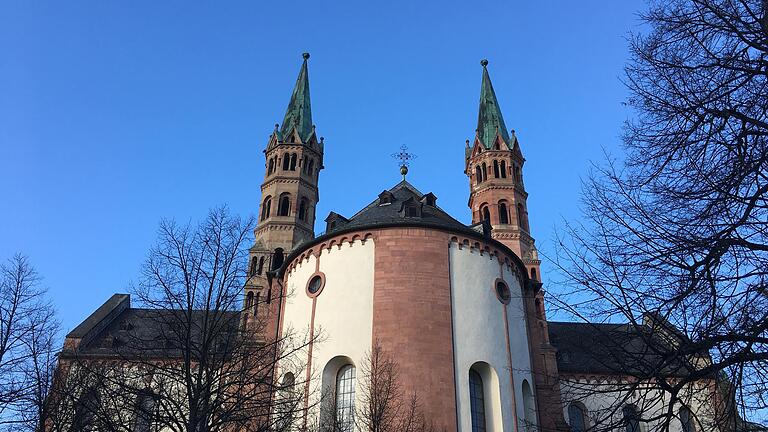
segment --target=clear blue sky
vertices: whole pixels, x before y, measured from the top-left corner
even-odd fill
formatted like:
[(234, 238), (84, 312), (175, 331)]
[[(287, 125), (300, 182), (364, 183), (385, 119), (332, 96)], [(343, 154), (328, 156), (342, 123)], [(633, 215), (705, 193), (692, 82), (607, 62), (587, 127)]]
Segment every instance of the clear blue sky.
[(349, 216), (399, 180), (398, 166), (389, 156), (405, 143), (417, 156), (408, 179), (424, 192), (433, 191), (444, 210), (469, 223), (467, 180), (463, 173), (464, 140), (474, 137), (481, 75), (480, 59), (489, 58), (489, 69), (508, 127), (516, 129), (527, 162), (524, 169), (532, 230), (545, 254), (562, 219), (578, 218), (580, 178), (587, 174), (591, 160), (602, 160), (602, 147), (618, 150), (622, 123), (630, 113), (621, 104), (628, 94), (619, 80), (628, 54), (626, 36), (639, 25), (635, 13), (645, 6), (642, 1), (356, 2), (204, 2), (24, 1), (0, 0), (0, 256), (4, 259), (19, 251), (29, 255), (43, 277), (68, 331), (115, 292), (125, 292), (154, 240), (159, 219), (198, 220), (209, 207), (226, 204), (239, 214), (256, 213), (264, 167), (262, 151), (275, 122), (281, 121), (305, 50), (309, 52), (313, 119), (326, 142), (325, 170), (321, 171), (317, 232), (324, 229), (322, 220), (330, 209)]

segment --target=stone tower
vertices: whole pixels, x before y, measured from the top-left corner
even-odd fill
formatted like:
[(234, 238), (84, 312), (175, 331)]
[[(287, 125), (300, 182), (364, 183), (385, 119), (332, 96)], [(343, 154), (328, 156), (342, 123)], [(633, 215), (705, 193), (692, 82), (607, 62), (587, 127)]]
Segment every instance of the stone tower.
[(249, 254), (249, 275), (245, 288), (245, 315), (250, 318), (258, 314), (260, 305), (272, 303), (273, 296), (279, 295), (270, 291), (269, 272), (280, 267), (288, 253), (297, 245), (314, 237), (315, 208), (319, 200), (318, 185), (319, 172), (323, 167), (323, 137), (318, 139), (312, 122), (308, 70), (309, 53), (303, 53), (303, 62), (282, 123), (276, 124), (265, 149), (265, 176), (261, 188), (261, 199), (258, 216), (258, 224), (255, 230), (255, 242)]
[(487, 222), (491, 227), (491, 237), (506, 245), (521, 258), (528, 272), (530, 283), (523, 294), (530, 345), (531, 361), (535, 383), (539, 423), (543, 430), (569, 430), (562, 413), (557, 377), (556, 351), (549, 341), (540, 271), (540, 265), (534, 239), (531, 235), (527, 209), (527, 197), (523, 177), (524, 158), (514, 130), (508, 132), (487, 70), (488, 60), (482, 60), (483, 73), (481, 86), (478, 121), (474, 142), (466, 141), (465, 158), (465, 173), (469, 179), (470, 192), (469, 203), (473, 223)]
[(478, 120), (475, 139), (472, 145), (467, 140), (465, 171), (469, 178), (470, 188), (469, 206), (472, 212), (472, 223), (488, 221), (492, 227), (492, 236), (512, 249), (524, 262), (532, 279), (540, 280), (540, 263), (529, 227), (526, 201), (528, 196), (523, 181), (523, 166), (525, 161), (514, 131), (508, 132), (487, 70), (487, 60), (482, 60), (483, 71)]

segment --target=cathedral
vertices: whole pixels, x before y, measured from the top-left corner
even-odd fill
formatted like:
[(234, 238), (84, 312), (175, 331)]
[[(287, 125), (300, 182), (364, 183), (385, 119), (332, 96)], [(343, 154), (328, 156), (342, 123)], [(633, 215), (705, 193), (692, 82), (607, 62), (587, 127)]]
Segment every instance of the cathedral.
[[(309, 54), (305, 53), (283, 122), (275, 126), (264, 151), (264, 171), (254, 244), (249, 251), (248, 274), (239, 318), (246, 323), (266, 314), (270, 322), (269, 331), (279, 335), (289, 329), (307, 329), (311, 337), (304, 364), (313, 388), (330, 389), (336, 396), (333, 401), (313, 401), (314, 395), (306, 392), (304, 404), (311, 412), (333, 402), (346, 431), (352, 431), (354, 407), (360, 404), (359, 369), (374, 344), (396, 355), (401, 378), (408, 389), (419, 392), (422, 410), (440, 431), (585, 431), (600, 421), (595, 413), (606, 410), (605, 394), (581, 394), (573, 383), (621, 381), (621, 373), (598, 361), (574, 341), (595, 340), (609, 333), (607, 325), (547, 321), (539, 261), (527, 209), (523, 145), (507, 126), (489, 74), (488, 61), (482, 61), (478, 115), (474, 139), (455, 152), (464, 157), (472, 224), (466, 225), (439, 208), (439, 197), (406, 181), (407, 164), (402, 165), (403, 180), (369, 196), (370, 203), (354, 214), (330, 213), (325, 219), (325, 232), (316, 234), (316, 208), (320, 195), (318, 181), (324, 164), (324, 139), (319, 137), (312, 120), (308, 66)], [(68, 335), (64, 352), (88, 352), (97, 342), (124, 327), (119, 323), (132, 312), (129, 295), (116, 295)], [(629, 395), (625, 406), (616, 412), (628, 431), (651, 430), (649, 424), (640, 425)], [(672, 424), (670, 430), (685, 432), (698, 430), (691, 418), (706, 418), (703, 407), (701, 412), (686, 413), (686, 419)], [(323, 331), (323, 342), (313, 343), (312, 333)], [(617, 324), (609, 328), (625, 333), (627, 327)]]

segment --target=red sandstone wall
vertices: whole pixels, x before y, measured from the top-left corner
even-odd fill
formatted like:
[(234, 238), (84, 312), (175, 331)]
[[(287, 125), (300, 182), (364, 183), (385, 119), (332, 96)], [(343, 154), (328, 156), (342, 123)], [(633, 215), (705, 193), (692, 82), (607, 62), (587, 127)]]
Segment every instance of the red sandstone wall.
[(374, 287), (373, 338), (379, 340), (384, 350), (396, 353), (400, 369), (401, 379), (408, 391), (416, 390), (420, 396), (424, 413), (441, 429), (456, 431), (456, 409), (452, 334), (448, 240), (447, 234), (420, 228), (393, 228), (378, 232), (376, 238)]

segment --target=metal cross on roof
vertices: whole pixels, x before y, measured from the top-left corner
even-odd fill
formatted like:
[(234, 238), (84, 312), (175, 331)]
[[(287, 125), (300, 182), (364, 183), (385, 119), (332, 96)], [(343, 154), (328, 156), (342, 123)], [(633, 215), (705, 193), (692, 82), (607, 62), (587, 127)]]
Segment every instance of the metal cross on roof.
[(390, 156), (400, 161), (400, 171), (405, 181), (405, 177), (408, 172), (408, 167), (413, 159), (417, 158), (417, 155), (407, 152), (408, 149), (406, 145), (401, 145), (399, 153), (394, 153)]

